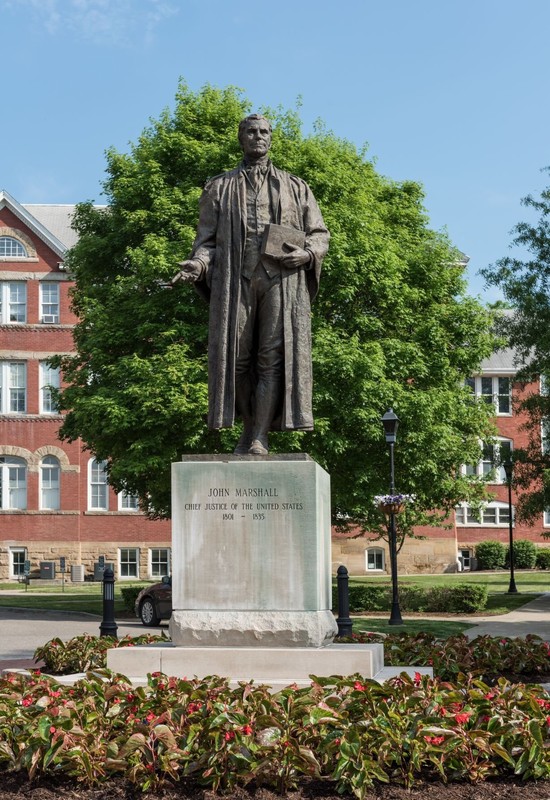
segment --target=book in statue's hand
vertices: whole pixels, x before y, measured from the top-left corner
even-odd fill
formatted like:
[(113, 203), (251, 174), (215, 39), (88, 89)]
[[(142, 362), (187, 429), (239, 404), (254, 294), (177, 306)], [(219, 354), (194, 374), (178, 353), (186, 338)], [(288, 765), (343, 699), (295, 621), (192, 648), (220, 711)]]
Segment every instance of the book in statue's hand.
[(276, 259), (280, 259), (292, 252), (293, 246), (295, 246), (303, 249), (305, 244), (305, 232), (291, 227), (268, 223), (265, 228), (261, 250), (261, 254)]

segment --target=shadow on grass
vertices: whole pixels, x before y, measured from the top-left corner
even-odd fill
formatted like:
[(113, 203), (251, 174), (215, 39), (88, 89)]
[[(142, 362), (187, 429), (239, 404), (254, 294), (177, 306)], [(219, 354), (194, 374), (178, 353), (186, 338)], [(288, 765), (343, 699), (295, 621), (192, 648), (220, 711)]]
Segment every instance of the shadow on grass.
[(407, 618), (405, 614), (404, 619), (404, 624), (400, 626), (389, 625), (386, 619), (367, 617), (353, 617), (353, 630), (356, 634), (361, 631), (368, 631), (387, 634), (401, 632), (414, 633), (431, 633), (436, 636), (444, 638), (460, 634), (473, 626), (470, 624), (458, 622), (451, 620), (429, 620), (422, 618)]

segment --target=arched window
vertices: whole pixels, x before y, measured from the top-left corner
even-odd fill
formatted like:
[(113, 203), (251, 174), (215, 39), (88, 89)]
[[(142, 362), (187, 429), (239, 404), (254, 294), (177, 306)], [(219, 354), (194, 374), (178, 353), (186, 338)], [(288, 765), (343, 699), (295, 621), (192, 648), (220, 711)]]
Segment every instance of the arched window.
[(21, 458), (10, 456), (0, 456), (0, 508), (5, 509), (14, 509), (25, 510), (27, 506), (27, 466), (25, 461)]
[(366, 572), (380, 571), (384, 571), (385, 567), (385, 563), (384, 550), (379, 547), (372, 547), (365, 550), (366, 563)]
[(53, 456), (47, 456), (42, 459), (41, 468), (41, 483), (40, 508), (46, 510), (59, 510), (60, 506), (60, 476), (61, 472), (59, 462), (57, 458)]
[(26, 249), (22, 243), (17, 239), (11, 236), (0, 236), (0, 257), (11, 258), (27, 258), (28, 254)]

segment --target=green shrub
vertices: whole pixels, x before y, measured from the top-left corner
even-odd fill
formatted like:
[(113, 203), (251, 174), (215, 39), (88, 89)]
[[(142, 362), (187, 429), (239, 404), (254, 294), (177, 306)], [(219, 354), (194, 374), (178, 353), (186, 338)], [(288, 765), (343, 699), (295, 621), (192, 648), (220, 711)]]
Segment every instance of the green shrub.
[[(415, 585), (399, 584), (400, 607), (402, 611), (407, 612), (458, 613), (465, 614), (482, 610), (486, 607), (488, 592), (487, 587), (474, 584), (463, 583), (445, 587), (436, 587), (426, 588)], [(391, 609), (391, 589), (390, 585), (370, 584), (349, 584), (349, 607), (351, 613), (372, 612), (385, 612)], [(333, 586), (333, 608), (338, 611), (337, 596), (337, 589)]]
[(476, 546), (475, 551), (476, 558), (478, 562), (478, 568), (482, 570), (492, 570), (504, 567), (506, 558), (506, 547), (502, 542), (488, 540), (481, 542)]
[[(349, 583), (349, 602), (350, 612), (355, 613), (366, 611), (385, 611), (389, 606), (389, 599), (390, 595), (388, 586), (368, 584), (357, 584)], [(333, 585), (333, 608), (338, 610), (338, 598), (337, 587)]]
[(538, 569), (545, 570), (550, 569), (550, 548), (537, 548), (536, 559), (536, 566)]
[(487, 586), (472, 584), (462, 583), (451, 586), (438, 586), (430, 588), (426, 592), (425, 610), (428, 612), (464, 614), (473, 613), (484, 609), (487, 603), (488, 591)]
[[(513, 542), (514, 562), (515, 569), (534, 569), (536, 564), (537, 548), (535, 544), (529, 540), (518, 540)], [(506, 559), (505, 566), (509, 567), (510, 562), (509, 557), (509, 547), (506, 553)]]
[(107, 650), (117, 647), (144, 645), (167, 640), (166, 636), (154, 634), (143, 634), (137, 637), (126, 636), (121, 639), (117, 639), (108, 636), (99, 637), (84, 633), (65, 642), (58, 638), (54, 638), (34, 651), (34, 661), (42, 661), (46, 672), (57, 675), (72, 674), (105, 667)]
[(125, 609), (133, 614), (135, 609), (134, 610), (135, 601), (138, 595), (147, 584), (143, 584), (142, 586), (124, 586), (120, 588), (121, 595), (123, 600)]

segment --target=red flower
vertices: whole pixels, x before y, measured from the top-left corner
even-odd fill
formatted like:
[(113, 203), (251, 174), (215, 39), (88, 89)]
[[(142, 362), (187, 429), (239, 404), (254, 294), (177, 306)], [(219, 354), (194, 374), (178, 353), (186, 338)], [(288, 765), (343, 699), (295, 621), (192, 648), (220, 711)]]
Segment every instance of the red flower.
[(455, 714), (455, 719), (457, 723), (457, 724), (461, 725), (466, 723), (469, 719), (471, 715), (471, 712), (461, 712), (463, 713), (459, 713)]
[(414, 678), (414, 684), (418, 686), (421, 682), (422, 678), (421, 674), (417, 671), (415, 671)]
[(56, 727), (52, 725), (49, 730), (51, 734), (54, 734), (56, 731)]
[(244, 725), (241, 730), (242, 730), (242, 733), (246, 735), (251, 735), (253, 732), (253, 730), (251, 726), (249, 725)]
[(33, 701), (31, 697), (24, 697), (22, 700), (22, 705), (26, 707), (32, 705)]
[(146, 717), (146, 721), (150, 722), (155, 719), (155, 715), (153, 712), (149, 712)]
[(442, 735), (439, 736), (424, 736), (425, 741), (430, 744), (437, 745), (443, 744), (445, 737)]
[(547, 716), (546, 721), (548, 726), (549, 725), (550, 727), (550, 716)]
[(227, 731), (226, 733), (225, 731), (224, 737), (225, 741), (232, 741), (235, 737), (235, 733), (232, 731)]
[(354, 689), (358, 691), (362, 691), (362, 692), (366, 691), (366, 686), (361, 683), (362, 682), (356, 681), (354, 684)]

